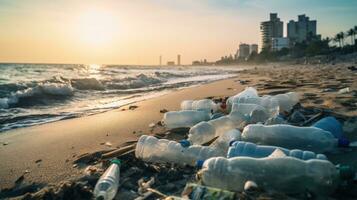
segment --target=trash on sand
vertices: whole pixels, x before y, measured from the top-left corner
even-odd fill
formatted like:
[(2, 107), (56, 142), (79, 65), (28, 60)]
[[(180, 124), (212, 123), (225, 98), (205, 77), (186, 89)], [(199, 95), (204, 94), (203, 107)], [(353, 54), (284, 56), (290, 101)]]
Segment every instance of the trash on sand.
[(348, 92), (350, 92), (350, 88), (348, 87), (346, 88), (341, 89), (337, 92), (340, 94), (350, 93)]
[(112, 160), (112, 164), (109, 167), (100, 178), (97, 183), (94, 190), (94, 195), (96, 199), (107, 200), (113, 200), (117, 192), (119, 186), (120, 168), (120, 160), (114, 159), (116, 160)]
[(298, 150), (298, 149), (291, 150), (284, 148), (275, 146), (257, 145), (253, 143), (240, 141), (237, 141), (232, 143), (232, 144), (229, 148), (227, 155), (228, 158), (244, 156), (255, 158), (262, 158), (267, 157), (273, 153), (276, 149), (280, 149), (284, 154), (288, 156), (293, 157), (304, 160), (315, 159), (327, 160), (326, 156), (322, 154), (317, 154), (313, 153), (315, 152)]
[(212, 157), (225, 156), (225, 152), (218, 151), (212, 147), (195, 145), (187, 147), (183, 147), (183, 145), (177, 142), (164, 139), (158, 139), (152, 136), (143, 135), (139, 139), (137, 145), (136, 144), (135, 156), (147, 162), (158, 163), (174, 163), (180, 165), (185, 165), (196, 166), (196, 162), (200, 160), (205, 160)]
[(236, 199), (236, 195), (235, 193), (230, 191), (217, 188), (200, 185), (193, 183), (188, 183), (182, 193), (183, 200), (184, 199), (198, 200), (207, 199), (217, 199), (232, 200)]
[(324, 196), (333, 193), (337, 186), (339, 181), (339, 172), (331, 162), (324, 160), (318, 160), (314, 159), (307, 161), (305, 161), (285, 156), (286, 157), (264, 158), (236, 157), (228, 159), (220, 157), (221, 158), (211, 158), (205, 161), (202, 168), (198, 173), (198, 177), (205, 185), (233, 191), (242, 192), (247, 181), (253, 181), (267, 191), (280, 191), (289, 194), (296, 194), (303, 193), (307, 190), (317, 195), (322, 195)]
[(264, 145), (268, 145), (277, 146), (289, 149), (298, 149), (312, 151), (318, 153), (331, 152), (339, 146), (344, 147), (348, 146), (344, 140), (340, 140), (334, 137), (330, 132), (314, 127), (300, 127), (289, 125), (284, 124), (276, 125), (269, 125), (267, 126), (259, 124), (252, 124), (245, 127), (242, 133), (242, 141), (252, 142)]
[(211, 118), (210, 117), (209, 113), (203, 111), (189, 110), (185, 110), (181, 111), (171, 111), (164, 114), (164, 116), (163, 121), (166, 126), (171, 129), (175, 128), (190, 127), (191, 127), (198, 123), (202, 121), (207, 121)]

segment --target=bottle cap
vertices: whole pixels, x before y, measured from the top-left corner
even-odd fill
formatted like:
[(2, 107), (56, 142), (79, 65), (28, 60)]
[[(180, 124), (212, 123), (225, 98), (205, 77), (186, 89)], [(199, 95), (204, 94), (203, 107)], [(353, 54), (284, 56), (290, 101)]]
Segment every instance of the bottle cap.
[(240, 140), (238, 140), (232, 140), (229, 142), (229, 146), (231, 146), (236, 142)]
[(340, 138), (339, 140), (338, 138), (338, 147), (349, 147), (350, 141), (348, 139), (344, 138)]
[(355, 171), (354, 170), (351, 166), (345, 165), (340, 165), (338, 168), (340, 176), (341, 179), (344, 180), (351, 180), (353, 179), (355, 175)]
[(182, 147), (189, 147), (191, 145), (189, 141), (187, 140), (182, 140), (178, 142), (180, 143)]
[(204, 160), (199, 160), (197, 161), (196, 162), (196, 167), (200, 169), (201, 169), (204, 163)]
[(113, 164), (117, 164), (119, 167), (121, 164), (121, 160), (117, 159), (112, 159), (111, 162)]

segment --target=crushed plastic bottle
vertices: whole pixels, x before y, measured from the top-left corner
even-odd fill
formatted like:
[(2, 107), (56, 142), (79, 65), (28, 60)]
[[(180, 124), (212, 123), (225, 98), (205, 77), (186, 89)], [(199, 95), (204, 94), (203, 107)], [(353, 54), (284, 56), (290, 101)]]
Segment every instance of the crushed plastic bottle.
[(229, 98), (228, 98), (226, 103), (228, 107), (229, 112), (230, 111), (234, 103), (239, 104), (254, 104), (259, 105), (267, 109), (268, 111), (271, 115), (275, 115), (280, 112), (282, 113), (286, 111), (289, 113), (293, 106), (299, 102), (299, 96), (297, 93), (293, 92), (289, 92), (284, 94), (280, 94), (273, 96), (268, 95), (260, 97), (258, 95), (257, 91), (253, 88), (246, 88), (244, 91), (236, 95)]
[(117, 192), (119, 186), (120, 168), (120, 160), (115, 159), (111, 161), (112, 163), (109, 167), (100, 178), (96, 184), (94, 191), (94, 195), (95, 199), (100, 200), (113, 200)]
[(223, 153), (227, 153), (230, 146), (231, 142), (235, 141), (240, 140), (241, 134), (241, 132), (240, 131), (236, 129), (232, 129), (232, 130), (226, 132), (217, 138), (211, 146), (217, 149), (218, 150), (222, 151)]
[(218, 108), (217, 104), (215, 103), (210, 99), (204, 99), (200, 100), (195, 100), (197, 101), (190, 100), (186, 100), (181, 102), (181, 110), (196, 110), (208, 112), (215, 112)]
[(230, 114), (207, 122), (201, 122), (190, 128), (188, 137), (188, 141), (192, 144), (202, 144), (207, 142), (213, 139), (214, 137), (219, 136), (233, 129), (239, 128), (244, 124), (246, 123), (246, 118), (239, 113), (235, 112), (234, 112)]
[(261, 145), (257, 145), (253, 143), (240, 141), (235, 141), (230, 146), (227, 154), (227, 158), (237, 157), (244, 156), (256, 158), (262, 158), (267, 157), (273, 153), (276, 149), (280, 149), (284, 154), (288, 156), (293, 157), (304, 160), (315, 159), (327, 160), (326, 156), (322, 154), (317, 154), (313, 153), (315, 152), (298, 150), (299, 149), (290, 150), (285, 148), (274, 146)]
[(217, 157), (215, 158), (210, 158), (203, 163), (202, 169), (198, 172), (198, 176), (204, 185), (215, 187), (232, 191), (243, 192), (246, 181), (253, 181), (260, 187), (267, 191), (278, 191), (287, 194), (301, 194), (307, 191), (312, 192), (313, 194), (325, 196), (332, 193), (336, 188), (340, 180), (338, 171), (330, 161), (314, 159), (306, 161), (290, 157), (275, 157), (261, 158), (241, 157), (229, 158)]
[(290, 112), (294, 105), (298, 103), (299, 101), (299, 96), (297, 93), (293, 92), (287, 92), (289, 93), (274, 95), (276, 96), (272, 96), (272, 99), (277, 101), (279, 105), (279, 112), (281, 113), (286, 112)]
[(261, 97), (256, 97), (252, 98), (242, 97), (234, 97), (232, 101), (233, 104), (254, 104), (259, 105), (265, 108), (268, 113), (273, 116), (277, 115), (279, 112), (279, 102), (271, 96), (265, 96)]
[(197, 161), (201, 160), (205, 160), (212, 157), (225, 156), (225, 153), (221, 151), (217, 151), (217, 149), (212, 147), (206, 146), (193, 145), (186, 148), (185, 146), (177, 142), (164, 139), (158, 139), (152, 136), (143, 135), (139, 139), (135, 151), (135, 156), (147, 162), (160, 163), (175, 163), (181, 165), (188, 165), (195, 166)]
[(278, 146), (289, 149), (296, 149), (307, 150), (319, 153), (329, 152), (333, 151), (336, 147), (341, 146), (345, 146), (344, 141), (336, 139), (330, 132), (314, 127), (300, 127), (289, 125), (284, 124), (274, 125), (269, 125), (253, 124), (245, 127), (242, 133), (242, 141), (252, 142), (257, 144)]
[(206, 112), (193, 110), (186, 110), (182, 111), (175, 111), (165, 112), (163, 120), (165, 125), (169, 128), (191, 127), (200, 122), (204, 121), (208, 121), (210, 118), (210, 114)]

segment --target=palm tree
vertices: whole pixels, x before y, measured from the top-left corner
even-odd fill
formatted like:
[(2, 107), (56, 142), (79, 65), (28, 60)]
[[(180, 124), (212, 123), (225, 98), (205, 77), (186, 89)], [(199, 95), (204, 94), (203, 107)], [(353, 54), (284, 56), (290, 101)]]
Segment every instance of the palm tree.
[(351, 45), (355, 44), (354, 43), (354, 38), (355, 32), (353, 28), (349, 29), (347, 32), (347, 37), (348, 35), (351, 39)]
[(341, 46), (341, 37), (340, 33), (339, 33), (335, 35), (334, 39), (333, 39), (336, 44), (338, 42), (340, 48)]
[(340, 38), (342, 42), (342, 46), (344, 46), (345, 33), (344, 32), (340, 32)]

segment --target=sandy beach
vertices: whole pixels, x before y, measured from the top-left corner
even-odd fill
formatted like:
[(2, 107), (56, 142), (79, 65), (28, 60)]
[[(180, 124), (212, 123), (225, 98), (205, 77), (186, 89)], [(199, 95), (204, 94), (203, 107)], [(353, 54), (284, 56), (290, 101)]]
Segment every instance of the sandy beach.
[[(248, 86), (256, 87), (260, 95), (283, 93), (289, 91), (294, 91), (300, 93), (302, 105), (328, 109), (348, 117), (356, 116), (357, 112), (356, 92), (357, 88), (357, 73), (346, 68), (354, 63), (343, 63), (335, 65), (318, 65), (314, 66), (300, 65), (290, 65), (286, 66), (280, 65), (260, 66), (254, 69), (241, 71), (237, 77), (177, 91), (158, 97), (128, 105), (115, 110), (90, 116), (60, 121), (52, 123), (7, 131), (0, 134), (0, 159), (0, 188), (11, 187), (16, 179), (24, 174), (25, 182), (48, 183), (55, 183), (81, 175), (83, 168), (73, 166), (73, 161), (82, 154), (102, 150), (110, 150), (126, 142), (136, 140), (141, 134), (150, 134), (162, 131), (163, 127), (151, 128), (150, 124), (159, 122), (164, 115), (159, 110), (178, 110), (182, 100), (191, 99), (199, 99), (211, 97), (225, 97), (233, 95), (241, 91)], [(349, 164), (357, 167), (357, 162), (355, 158), (357, 151), (349, 149), (344, 152), (328, 155), (329, 159), (336, 164), (340, 163)], [(346, 133), (347, 138), (353, 141), (357, 140), (355, 124)], [(349, 91), (342, 94), (339, 90), (348, 87)]]

